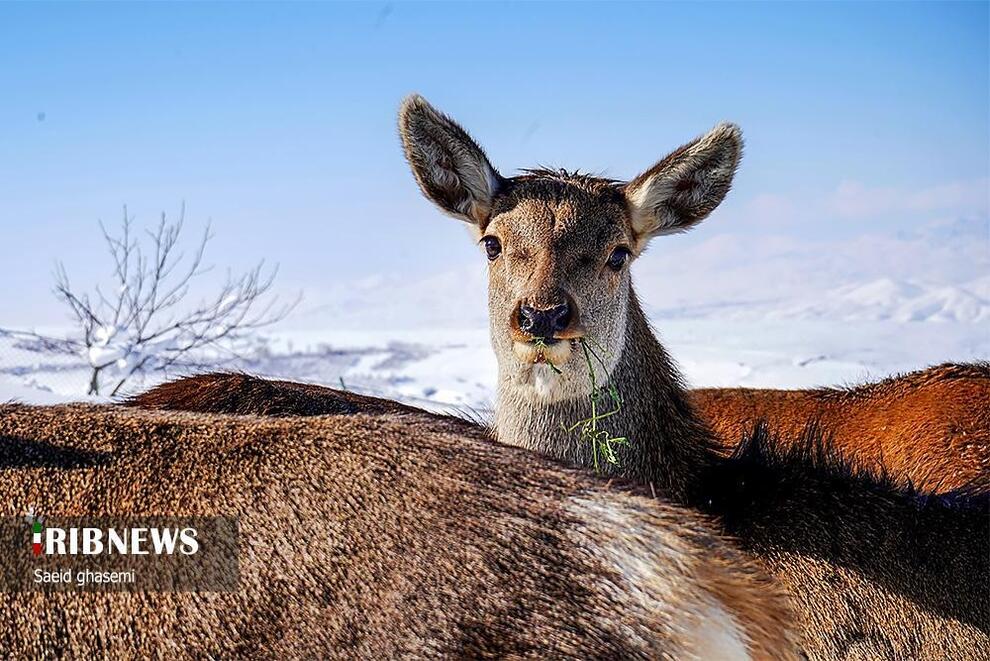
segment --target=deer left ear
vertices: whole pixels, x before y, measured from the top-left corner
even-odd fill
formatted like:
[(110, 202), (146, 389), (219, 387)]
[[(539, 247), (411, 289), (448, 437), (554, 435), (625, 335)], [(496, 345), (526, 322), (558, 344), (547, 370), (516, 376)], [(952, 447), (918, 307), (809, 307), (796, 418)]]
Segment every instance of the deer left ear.
[(623, 189), (630, 209), (634, 233), (641, 245), (654, 236), (687, 231), (706, 217), (719, 205), (729, 191), (742, 151), (742, 133), (738, 126), (723, 122), (703, 136), (679, 148), (627, 184)]
[(404, 100), (399, 112), (399, 130), (406, 156), (420, 189), (426, 197), (448, 214), (481, 228), (487, 223), (494, 198), (504, 180), (490, 163), (483, 151), (461, 126), (432, 106), (420, 96), (414, 94)]

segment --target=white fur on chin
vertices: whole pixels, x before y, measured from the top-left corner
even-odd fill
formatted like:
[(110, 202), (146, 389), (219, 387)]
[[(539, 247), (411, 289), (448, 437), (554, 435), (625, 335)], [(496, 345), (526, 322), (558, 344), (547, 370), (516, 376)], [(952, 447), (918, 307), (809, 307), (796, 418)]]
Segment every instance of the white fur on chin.
[(574, 391), (566, 386), (567, 379), (559, 373), (574, 353), (570, 341), (563, 341), (548, 345), (538, 346), (531, 343), (513, 341), (513, 352), (524, 366), (519, 376), (518, 387), (522, 388), (518, 392), (527, 397), (534, 397), (538, 400), (547, 402), (570, 399), (574, 396)]

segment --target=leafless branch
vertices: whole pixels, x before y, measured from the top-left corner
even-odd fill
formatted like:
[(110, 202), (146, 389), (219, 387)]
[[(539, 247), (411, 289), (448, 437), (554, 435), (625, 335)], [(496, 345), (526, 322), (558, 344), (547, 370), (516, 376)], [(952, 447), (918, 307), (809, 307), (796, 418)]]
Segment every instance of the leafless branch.
[(109, 284), (94, 287), (92, 295), (74, 290), (63, 263), (56, 264), (54, 294), (70, 311), (78, 331), (71, 338), (54, 338), (31, 332), (0, 331), (19, 338), (26, 348), (40, 352), (82, 355), (92, 369), (88, 394), (99, 394), (105, 380), (112, 384), (109, 395), (114, 396), (134, 375), (180, 368), (215, 367), (240, 358), (237, 348), (260, 329), (284, 319), (299, 302), (298, 297), (285, 303), (271, 293), (277, 269), (265, 270), (263, 261), (239, 276), (228, 272), (217, 293), (190, 306), (189, 297), (198, 279), (212, 269), (203, 262), (207, 244), (214, 237), (208, 224), (188, 259), (180, 247), (185, 215), (184, 204), (176, 221), (170, 223), (164, 213), (155, 228), (146, 232), (143, 245), (133, 234), (133, 221), (125, 207), (119, 235), (112, 234), (100, 221), (100, 229), (113, 265)]

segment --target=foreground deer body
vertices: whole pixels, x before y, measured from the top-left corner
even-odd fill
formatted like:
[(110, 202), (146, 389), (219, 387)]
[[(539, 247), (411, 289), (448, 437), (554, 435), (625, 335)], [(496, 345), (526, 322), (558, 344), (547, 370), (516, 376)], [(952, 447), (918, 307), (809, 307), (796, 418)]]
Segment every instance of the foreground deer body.
[[(739, 128), (724, 124), (677, 150), (628, 183), (542, 169), (506, 179), (493, 168), (478, 145), (458, 125), (415, 95), (402, 104), (399, 124), (406, 155), (422, 192), (445, 212), (467, 222), (488, 256), (490, 329), (499, 368), (496, 433), (499, 440), (649, 484), (659, 492), (717, 513), (728, 531), (757, 554), (795, 598), (806, 653), (813, 658), (982, 658), (990, 645), (990, 609), (986, 502), (956, 494), (946, 501), (933, 502), (833, 463), (827, 452), (812, 447), (788, 453), (748, 443), (731, 462), (720, 459), (715, 439), (694, 413), (678, 372), (654, 335), (633, 291), (628, 265), (654, 236), (687, 230), (709, 214), (727, 194), (742, 149)], [(618, 391), (608, 417), (597, 419), (603, 405), (589, 399), (589, 368), (597, 384), (608, 383)], [(594, 418), (593, 437), (611, 444), (601, 448), (574, 434)], [(617, 463), (601, 462), (614, 451)]]
[[(809, 445), (810, 454), (797, 442), (790, 443), (792, 454), (780, 454), (780, 447), (768, 447), (766, 437), (748, 438), (739, 456), (700, 476), (694, 492), (713, 501), (709, 508), (722, 514), (729, 528), (764, 556), (767, 563), (807, 608), (804, 624), (807, 651), (815, 658), (872, 658), (927, 657), (935, 645), (943, 645), (946, 658), (984, 658), (979, 652), (987, 643), (986, 555), (987, 499), (959, 494), (938, 498), (925, 497), (851, 471), (840, 460)], [(163, 384), (130, 401), (131, 406), (301, 416), (350, 411), (350, 407), (375, 411), (402, 405), (318, 386), (265, 380), (240, 374), (208, 374)], [(889, 627), (897, 627), (902, 638), (891, 643)], [(470, 424), (436, 416), (439, 424)], [(822, 639), (828, 638), (830, 647), (822, 648)]]
[(985, 363), (973, 364), (946, 364), (850, 389), (772, 390), (735, 388), (691, 390), (690, 401), (720, 439), (724, 451), (731, 452), (759, 421), (766, 422), (771, 432), (783, 440), (797, 439), (810, 421), (826, 432), (836, 450), (858, 465), (887, 473), (892, 479), (931, 492), (949, 492), (990, 473), (990, 367)]
[[(801, 441), (807, 424), (816, 424), (831, 446), (849, 462), (871, 472), (882, 473), (899, 484), (912, 485), (922, 492), (947, 493), (979, 480), (990, 472), (990, 370), (985, 363), (969, 364), (946, 364), (875, 383), (844, 389), (783, 390), (740, 388), (712, 388), (688, 390), (688, 399), (697, 414), (717, 436), (722, 454), (731, 454), (759, 423), (766, 424), (771, 437), (785, 444)], [(126, 403), (141, 408), (216, 413), (286, 416), (306, 416), (345, 413), (370, 413), (423, 411), (397, 402), (316, 385), (264, 379), (237, 373), (208, 373), (167, 382), (133, 397)]]
[(618, 489), (515, 448), (497, 446), (458, 421), (422, 415), (336, 416), (299, 420), (154, 413), (95, 406), (0, 406), (0, 495), (6, 516), (19, 516), (30, 507), (49, 516), (119, 515), (238, 516), (240, 523), (240, 590), (235, 593), (0, 593), (0, 648), (13, 657), (149, 656), (171, 648), (190, 656), (382, 658), (545, 655), (591, 658), (794, 658), (784, 599), (747, 557), (713, 532), (705, 517)]

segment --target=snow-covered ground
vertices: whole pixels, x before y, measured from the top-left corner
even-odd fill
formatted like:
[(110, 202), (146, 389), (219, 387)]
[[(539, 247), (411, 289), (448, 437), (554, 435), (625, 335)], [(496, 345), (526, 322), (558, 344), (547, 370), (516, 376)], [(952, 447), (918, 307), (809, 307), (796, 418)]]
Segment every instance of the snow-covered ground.
[[(654, 319), (658, 332), (693, 386), (801, 387), (859, 382), (944, 361), (986, 359), (990, 354), (990, 334), (985, 323), (944, 322), (842, 321), (801, 320), (733, 321), (713, 319)], [(321, 331), (287, 331), (278, 333), (237, 367), (251, 373), (331, 385), (394, 398), (436, 409), (457, 408), (485, 413), (491, 406), (497, 368), (486, 329), (441, 330), (343, 331), (328, 329)], [(80, 399), (89, 378), (82, 361), (63, 358), (53, 359), (16, 349), (8, 339), (0, 339), (0, 399), (42, 403)]]
[[(990, 248), (986, 218), (929, 225), (921, 231), (890, 236), (860, 235), (843, 242), (819, 243), (722, 235), (677, 249), (658, 246), (633, 267), (637, 288), (657, 331), (693, 386), (801, 387), (856, 383), (947, 361), (990, 359)], [(256, 374), (344, 387), (440, 409), (452, 407), (486, 412), (491, 407), (497, 367), (488, 341), (484, 259), (474, 266), (422, 278), (385, 275), (307, 292), (306, 301), (280, 329), (266, 335), (233, 367)], [(25, 349), (10, 337), (0, 337), (0, 399), (44, 403), (83, 398), (88, 380), (83, 357), (45, 356)], [(150, 380), (130, 385), (131, 392), (154, 383)]]

